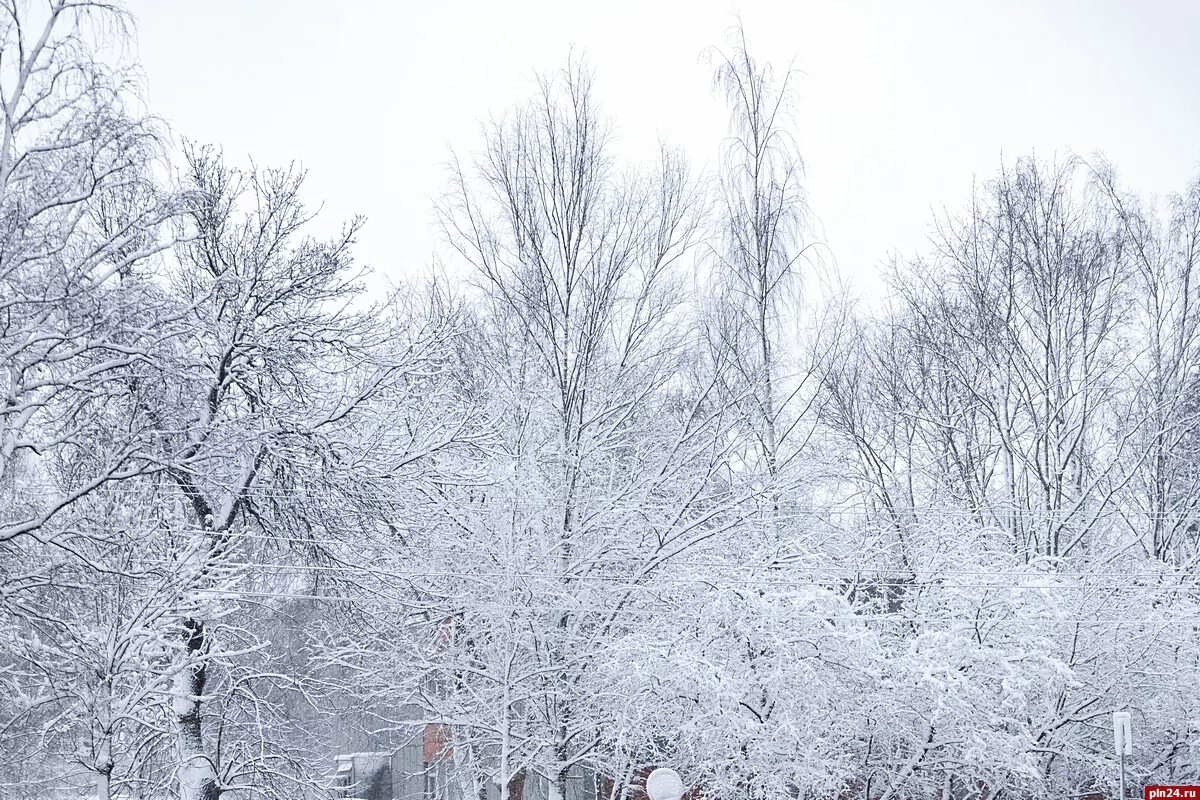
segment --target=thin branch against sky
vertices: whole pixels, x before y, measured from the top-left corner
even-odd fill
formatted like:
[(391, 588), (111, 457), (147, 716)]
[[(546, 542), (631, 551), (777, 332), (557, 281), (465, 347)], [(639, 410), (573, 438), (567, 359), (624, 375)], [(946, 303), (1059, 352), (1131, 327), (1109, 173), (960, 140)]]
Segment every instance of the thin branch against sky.
[(545, 2), (414, 4), (376, 1), (249, 3), (220, 0), (197, 7), (138, 0), (130, 6), (138, 22), (151, 103), (181, 133), (274, 163), (303, 158), (314, 194), (325, 199), (331, 219), (366, 214), (360, 256), (391, 276), (421, 273), (439, 245), (430, 230), (431, 199), (444, 190), (449, 147), (470, 148), (481, 120), (527, 95), (538, 71), (556, 68), (573, 48), (596, 69), (598, 100), (615, 121), (620, 152), (653, 158), (660, 137), (683, 148), (695, 164), (715, 166), (727, 125), (701, 52), (722, 41), (740, 17), (760, 59), (799, 68), (796, 137), (805, 160), (810, 204), (840, 269), (870, 296), (878, 292), (877, 272), (893, 249), (908, 254), (923, 245), (932, 209), (966, 203), (973, 180), (989, 174), (1002, 155), (1106, 152), (1130, 184), (1155, 195), (1182, 190), (1179, 179), (1200, 164), (1193, 133), (1200, 128), (1200, 65), (1193, 48), (1200, 39), (1200, 5), (1183, 0), (1145, 4), (1084, 0), (1057, 2), (853, 2), (618, 2), (590, 5)]

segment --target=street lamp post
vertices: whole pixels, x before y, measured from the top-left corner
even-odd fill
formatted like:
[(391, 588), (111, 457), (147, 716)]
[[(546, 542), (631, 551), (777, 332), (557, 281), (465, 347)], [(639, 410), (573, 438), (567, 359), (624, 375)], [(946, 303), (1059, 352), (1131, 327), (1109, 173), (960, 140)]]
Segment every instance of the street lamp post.
[(670, 768), (657, 768), (646, 778), (645, 791), (650, 800), (680, 800), (687, 790), (678, 774)]
[(1127, 712), (1113, 712), (1114, 744), (1119, 761), (1120, 776), (1119, 783), (1119, 800), (1125, 800), (1126, 794), (1125, 765), (1127, 756), (1133, 755), (1132, 743), (1131, 714)]

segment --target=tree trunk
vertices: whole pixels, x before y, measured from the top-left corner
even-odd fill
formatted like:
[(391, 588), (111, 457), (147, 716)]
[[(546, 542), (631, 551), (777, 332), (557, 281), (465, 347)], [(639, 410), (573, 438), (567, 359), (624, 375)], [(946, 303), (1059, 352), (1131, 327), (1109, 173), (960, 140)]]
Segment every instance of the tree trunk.
[(218, 800), (220, 791), (213, 761), (204, 749), (201, 712), (203, 692), (207, 676), (207, 663), (200, 659), (207, 650), (203, 621), (188, 618), (183, 625), (183, 636), (186, 648), (184, 657), (187, 663), (175, 678), (174, 705), (178, 728), (179, 768), (178, 776), (180, 800)]
[(102, 770), (97, 774), (96, 791), (96, 796), (97, 800), (110, 800), (111, 796), (111, 769), (107, 771)]

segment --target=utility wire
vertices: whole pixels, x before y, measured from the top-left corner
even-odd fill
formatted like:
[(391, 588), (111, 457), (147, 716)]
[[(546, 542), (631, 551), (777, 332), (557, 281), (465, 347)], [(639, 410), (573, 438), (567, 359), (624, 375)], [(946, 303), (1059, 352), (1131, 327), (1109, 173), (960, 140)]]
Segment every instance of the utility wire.
[[(221, 568), (285, 572), (324, 572), (381, 577), (448, 578), (471, 580), (514, 578), (554, 580), (580, 584), (599, 581), (626, 582), (625, 588), (640, 590), (654, 588), (645, 584), (629, 583), (628, 576), (595, 574), (565, 575), (516, 571), (475, 571), (465, 572), (425, 569), (416, 571), (338, 564), (317, 565), (218, 561), (215, 566)], [(1131, 583), (1040, 584), (972, 583), (941, 583), (936, 579), (908, 581), (879, 581), (868, 579), (870, 587), (917, 588), (935, 587), (943, 590), (965, 588), (1006, 590), (1013, 589), (1047, 591), (1125, 590), (1138, 589), (1200, 589), (1200, 585), (1154, 585)], [(654, 586), (665, 583), (740, 586), (825, 587), (837, 583), (837, 577), (825, 578), (810, 577), (807, 581), (787, 578), (707, 576), (680, 576), (655, 573), (647, 576)], [(178, 562), (160, 560), (143, 562), (163, 566), (175, 566)], [(1062, 577), (1055, 573), (1045, 577)], [(964, 572), (957, 575), (977, 574)], [(993, 573), (1001, 577), (1005, 573)]]

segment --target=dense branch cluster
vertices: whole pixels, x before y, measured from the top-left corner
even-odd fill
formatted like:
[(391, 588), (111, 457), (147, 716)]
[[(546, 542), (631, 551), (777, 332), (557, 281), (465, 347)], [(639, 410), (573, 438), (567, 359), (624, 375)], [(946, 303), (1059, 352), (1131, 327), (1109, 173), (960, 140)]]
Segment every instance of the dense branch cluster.
[(345, 798), (333, 772), (336, 755), (420, 750), (429, 800), (640, 800), (647, 770), (667, 763), (683, 773), (697, 800), (1110, 797), (1118, 780), (1109, 724), (1113, 710), (1132, 711), (1139, 744), (1127, 767), (1135, 782), (1195, 782), (1200, 770), (1200, 405), (1200, 180), (1158, 206), (1130, 193), (1105, 162), (1017, 160), (978, 188), (964, 209), (938, 219), (925, 253), (890, 265), (891, 297), (881, 313), (864, 314), (831, 284), (810, 228), (790, 80), (753, 60), (742, 37), (711, 56), (732, 123), (715, 176), (693, 175), (681, 154), (664, 146), (653, 165), (618, 164), (588, 70), (576, 61), (540, 82), (532, 99), (485, 127), (479, 151), (455, 161), (436, 213), (448, 254), (472, 280), (416, 282), (382, 298), (365, 295), (352, 257), (359, 219), (332, 236), (317, 236), (298, 169), (237, 168), (212, 147), (171, 148), (110, 50), (125, 40), (127, 18), (107, 2), (4, 0), (0, 23), (0, 798)]

